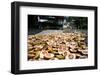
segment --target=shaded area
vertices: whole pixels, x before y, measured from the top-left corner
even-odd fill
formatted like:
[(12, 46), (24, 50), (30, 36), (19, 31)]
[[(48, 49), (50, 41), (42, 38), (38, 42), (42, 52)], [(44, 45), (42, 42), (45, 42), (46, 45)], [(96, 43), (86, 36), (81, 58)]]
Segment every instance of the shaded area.
[(37, 34), (43, 31), (44, 30), (52, 30), (50, 31), (57, 30), (62, 30), (64, 32), (74, 32), (79, 31), (77, 32), (81, 31), (80, 32), (84, 31), (88, 32), (87, 31), (88, 18), (86, 17), (78, 17), (64, 16), (51, 16), (47, 15), (49, 16), (45, 15), (28, 15), (28, 33), (29, 35), (33, 34)]

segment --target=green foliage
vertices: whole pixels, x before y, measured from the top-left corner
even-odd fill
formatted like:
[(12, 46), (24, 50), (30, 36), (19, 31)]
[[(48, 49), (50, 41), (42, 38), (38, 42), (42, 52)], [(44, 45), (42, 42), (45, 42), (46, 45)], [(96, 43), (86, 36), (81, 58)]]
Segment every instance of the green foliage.
[(87, 29), (88, 22), (88, 18), (86, 17), (69, 17), (68, 20), (69, 22), (73, 22), (74, 23), (74, 27), (76, 27), (78, 29)]

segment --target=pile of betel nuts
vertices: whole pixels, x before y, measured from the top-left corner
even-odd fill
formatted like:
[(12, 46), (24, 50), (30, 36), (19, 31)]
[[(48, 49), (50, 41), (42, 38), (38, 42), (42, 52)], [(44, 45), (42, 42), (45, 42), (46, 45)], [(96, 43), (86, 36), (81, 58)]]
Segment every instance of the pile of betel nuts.
[(38, 60), (36, 61), (43, 60), (61, 60), (76, 59), (83, 59), (88, 58), (88, 54), (87, 39), (87, 35), (83, 33), (52, 33), (50, 34), (40, 34), (32, 35), (28, 35), (28, 60), (31, 61)]

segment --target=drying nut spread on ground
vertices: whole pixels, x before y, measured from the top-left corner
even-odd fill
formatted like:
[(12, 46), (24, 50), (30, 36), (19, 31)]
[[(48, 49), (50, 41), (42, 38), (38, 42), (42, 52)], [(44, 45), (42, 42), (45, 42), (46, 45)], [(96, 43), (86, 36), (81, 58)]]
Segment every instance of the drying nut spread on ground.
[(88, 53), (87, 42), (87, 38), (86, 34), (82, 33), (54, 33), (50, 34), (40, 34), (32, 35), (28, 35), (28, 59), (29, 61), (40, 60), (61, 60), (76, 59), (83, 59), (88, 58)]

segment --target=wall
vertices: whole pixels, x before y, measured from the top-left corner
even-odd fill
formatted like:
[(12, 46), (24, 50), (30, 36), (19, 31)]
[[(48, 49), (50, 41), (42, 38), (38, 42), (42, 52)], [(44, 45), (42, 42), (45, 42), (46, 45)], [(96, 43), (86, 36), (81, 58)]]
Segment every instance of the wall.
[[(13, 0), (2, 0), (0, 1), (0, 76), (13, 76), (13, 74), (10, 73), (10, 56), (12, 55), (10, 54), (11, 52), (10, 52), (10, 48), (11, 46), (10, 45), (11, 43), (10, 42), (11, 42), (10, 37), (11, 36), (10, 30), (11, 30), (11, 5), (10, 4), (11, 4), (11, 2), (13, 2)], [(100, 13), (100, 3), (99, 2), (100, 2), (100, 0), (21, 0), (21, 1), (29, 1), (30, 2), (58, 3), (58, 4), (90, 5), (90, 6), (98, 6), (98, 11), (99, 11), (99, 13)], [(81, 75), (81, 76), (85, 76), (85, 75), (95, 75), (95, 76), (99, 76), (100, 73), (100, 59), (99, 59), (99, 63), (98, 63), (99, 64), (99, 69), (98, 70), (84, 70), (84, 71), (68, 71), (67, 72), (65, 71), (66, 72), (40, 73), (40, 74), (34, 74), (34, 76), (55, 76), (56, 75), (56, 76), (62, 76), (63, 75), (63, 76), (66, 76), (67, 75), (67, 76), (74, 76), (74, 75), (80, 76)], [(25, 76), (32, 76), (33, 74), (27, 74)], [(100, 14), (98, 15), (98, 20), (100, 20)], [(100, 42), (100, 35), (98, 36), (99, 37), (98, 39), (99, 39), (98, 42)], [(100, 28), (100, 26), (98, 26), (98, 30)], [(100, 22), (98, 21), (99, 24), (98, 25), (100, 24)], [(100, 51), (99, 51), (99, 54), (100, 54)], [(99, 55), (99, 58), (100, 58), (100, 55)], [(22, 74), (21, 76), (23, 76)], [(100, 30), (99, 30), (100, 33)], [(100, 44), (100, 43), (97, 43)], [(97, 49), (100, 50), (100, 49)], [(17, 0), (16, 0), (17, 1)]]

